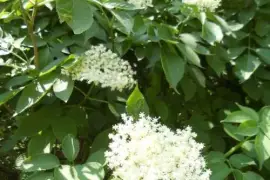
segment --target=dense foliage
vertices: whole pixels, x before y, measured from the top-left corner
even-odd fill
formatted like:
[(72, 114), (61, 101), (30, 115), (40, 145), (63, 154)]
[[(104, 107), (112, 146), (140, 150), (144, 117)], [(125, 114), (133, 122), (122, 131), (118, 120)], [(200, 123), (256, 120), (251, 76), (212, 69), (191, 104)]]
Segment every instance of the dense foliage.
[[(121, 114), (125, 113), (137, 120), (143, 113), (152, 117), (160, 117), (158, 122), (170, 128), (167, 133), (190, 127), (197, 134), (195, 146), (200, 143), (204, 144), (202, 154), (205, 158), (207, 168), (211, 170), (211, 180), (267, 180), (270, 176), (270, 105), (270, 19), (270, 0), (127, 0), (0, 0), (0, 160), (0, 179), (59, 180), (87, 179), (96, 180), (122, 178), (115, 177), (114, 168), (122, 165), (106, 159), (111, 156), (109, 151), (118, 152), (111, 145), (108, 149), (115, 123), (122, 123)], [(119, 170), (131, 170), (126, 166), (119, 169), (118, 174), (124, 173), (128, 178), (128, 173)], [(119, 152), (123, 153), (125, 143), (121, 142), (119, 146)], [(167, 142), (159, 142), (160, 146), (171, 143), (164, 132)], [(174, 162), (167, 159), (161, 163), (166, 170), (165, 162)], [(168, 157), (169, 147), (166, 151), (167, 156), (160, 156), (160, 159)], [(170, 135), (176, 139), (182, 138), (175, 135)], [(175, 148), (173, 157), (178, 157)], [(189, 180), (186, 176), (179, 180)], [(155, 149), (155, 143), (150, 141)]]

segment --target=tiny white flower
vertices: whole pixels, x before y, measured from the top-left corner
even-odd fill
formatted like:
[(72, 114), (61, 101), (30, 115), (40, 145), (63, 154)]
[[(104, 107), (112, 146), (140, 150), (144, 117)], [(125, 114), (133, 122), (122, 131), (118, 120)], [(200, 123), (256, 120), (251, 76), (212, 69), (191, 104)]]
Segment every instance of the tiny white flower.
[(70, 67), (62, 69), (62, 73), (71, 76), (73, 80), (83, 81), (87, 81), (89, 84), (93, 82), (94, 84), (99, 85), (103, 88), (109, 87), (113, 90), (117, 90), (121, 91), (124, 89), (129, 89), (133, 87), (137, 83), (133, 78), (136, 72), (132, 70), (132, 68), (128, 62), (120, 58), (114, 53), (110, 50), (106, 49), (105, 45), (100, 45), (96, 46), (93, 46), (87, 51), (83, 54), (81, 58), (79, 58), (76, 64)]
[(223, 0), (182, 0), (182, 2), (186, 4), (195, 5), (202, 11), (208, 10), (212, 12), (213, 12), (221, 5), (221, 1)]
[(128, 0), (127, 2), (134, 5), (134, 6), (138, 8), (143, 8), (141, 9), (149, 7), (150, 5), (150, 7), (154, 5), (152, 5), (152, 0)]
[(108, 167), (113, 170), (113, 175), (124, 180), (128, 179), (135, 180), (204, 180), (209, 180), (211, 173), (211, 171), (206, 168), (206, 164), (201, 152), (203, 144), (195, 142), (195, 135), (192, 131), (191, 127), (181, 130), (179, 129), (175, 132), (171, 131), (168, 127), (162, 125), (158, 122), (157, 118), (153, 118), (141, 113), (138, 120), (134, 120), (132, 117), (125, 114), (122, 115), (123, 122), (113, 127), (116, 133), (108, 135), (112, 142), (109, 145), (109, 150), (105, 153), (108, 163)]

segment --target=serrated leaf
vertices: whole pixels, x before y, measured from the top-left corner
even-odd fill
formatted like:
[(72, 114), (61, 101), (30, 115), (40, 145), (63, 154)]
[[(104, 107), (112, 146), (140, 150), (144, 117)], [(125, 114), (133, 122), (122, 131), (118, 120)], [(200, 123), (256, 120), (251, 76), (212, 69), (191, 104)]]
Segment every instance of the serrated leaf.
[(76, 158), (78, 154), (80, 149), (80, 145), (78, 140), (71, 134), (69, 134), (65, 136), (62, 141), (62, 150), (66, 158), (71, 162), (73, 162)]
[(166, 47), (165, 46), (162, 50), (161, 59), (162, 65), (166, 78), (170, 85), (170, 86), (174, 88), (177, 93), (177, 86), (180, 80), (183, 78), (185, 70), (185, 63), (183, 59), (178, 55), (176, 53), (174, 49)]

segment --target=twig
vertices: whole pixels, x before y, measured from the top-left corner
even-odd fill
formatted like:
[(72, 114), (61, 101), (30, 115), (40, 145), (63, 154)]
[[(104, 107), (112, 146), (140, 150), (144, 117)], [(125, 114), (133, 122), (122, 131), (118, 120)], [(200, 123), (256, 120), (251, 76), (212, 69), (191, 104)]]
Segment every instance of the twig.
[(91, 101), (96, 101), (97, 102), (109, 104), (109, 102), (107, 101), (102, 100), (88, 97), (88, 95), (79, 88), (75, 86), (74, 87), (75, 89), (79, 91), (79, 92), (85, 96), (85, 98), (86, 98)]
[[(32, 16), (29, 15), (25, 10), (23, 6), (22, 0), (19, 0), (20, 2), (21, 9), (23, 17), (24, 20), (27, 26), (29, 36), (30, 36), (33, 45), (34, 51), (34, 63), (37, 69), (39, 69), (39, 59), (38, 54), (39, 56), (38, 49), (36, 39), (34, 33), (34, 27), (35, 19), (37, 12), (37, 1), (35, 0), (35, 4), (33, 8)], [(28, 19), (27, 17), (28, 15)]]

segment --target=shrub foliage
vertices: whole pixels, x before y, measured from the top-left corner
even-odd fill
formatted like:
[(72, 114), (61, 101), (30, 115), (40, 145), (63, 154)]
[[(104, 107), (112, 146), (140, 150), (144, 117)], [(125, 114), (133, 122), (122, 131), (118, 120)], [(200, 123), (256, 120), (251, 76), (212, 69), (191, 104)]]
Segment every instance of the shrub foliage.
[[(197, 141), (205, 144), (203, 152), (206, 158), (207, 166), (212, 171), (211, 180), (267, 180), (270, 176), (270, 109), (270, 67), (270, 0), (223, 0), (217, 9), (204, 7), (179, 0), (127, 1), (119, 0), (0, 0), (0, 146), (0, 177), (8, 179), (53, 179), (58, 180), (89, 179), (94, 180), (113, 179), (112, 172), (107, 166), (103, 153), (108, 149), (109, 137), (113, 125), (121, 121), (121, 113), (127, 113), (136, 119), (143, 112), (154, 117), (160, 117), (159, 121), (173, 130), (190, 126), (197, 135)], [(101, 55), (93, 53), (84, 58), (91, 47), (106, 46), (107, 55)], [(102, 72), (111, 75), (111, 81), (105, 85), (101, 83), (110, 79), (102, 79)], [(133, 87), (125, 89), (123, 85), (128, 78), (136, 80), (128, 85)], [(117, 83), (122, 83), (121, 88), (109, 88), (110, 84), (119, 87)], [(128, 67), (130, 73), (120, 73)]]

